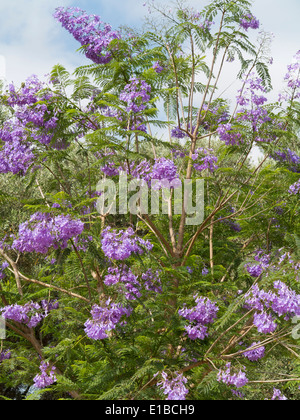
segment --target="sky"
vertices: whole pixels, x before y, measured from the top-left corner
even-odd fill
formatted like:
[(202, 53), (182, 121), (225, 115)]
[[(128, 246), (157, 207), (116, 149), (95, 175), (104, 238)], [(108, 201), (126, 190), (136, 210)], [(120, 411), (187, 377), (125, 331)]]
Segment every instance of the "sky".
[[(71, 72), (78, 66), (90, 63), (84, 56), (75, 50), (80, 46), (72, 37), (52, 16), (55, 8), (59, 6), (77, 6), (87, 11), (101, 16), (103, 21), (110, 23), (116, 29), (120, 24), (135, 27), (141, 27), (144, 15), (147, 14), (147, 8), (143, 7), (144, 0), (8, 0), (0, 0), (0, 77), (5, 79), (7, 83), (13, 82), (18, 85), (33, 74), (37, 74), (41, 79), (50, 72), (53, 66), (59, 63), (65, 66)], [(299, 23), (300, 9), (300, 0), (255, 0), (253, 8), (254, 15), (261, 20), (262, 26), (266, 31), (274, 33), (275, 37), (272, 49), (274, 63), (271, 69), (274, 89), (280, 90), (287, 65), (291, 62), (293, 56), (300, 48), (300, 27)], [(235, 86), (236, 75), (231, 66), (225, 70), (223, 82), (224, 87), (230, 86), (236, 92), (237, 86)], [(207, 3), (207, 0), (191, 0), (187, 2), (198, 9)], [(172, 1), (160, 0), (160, 3), (172, 6)]]

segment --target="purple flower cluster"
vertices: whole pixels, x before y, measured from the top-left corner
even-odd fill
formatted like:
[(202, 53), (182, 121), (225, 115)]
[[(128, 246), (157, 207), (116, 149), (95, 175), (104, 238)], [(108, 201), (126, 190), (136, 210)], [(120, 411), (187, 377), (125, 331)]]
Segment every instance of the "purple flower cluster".
[(226, 370), (220, 370), (218, 374), (218, 381), (223, 383), (229, 386), (235, 386), (236, 388), (240, 388), (246, 386), (249, 381), (246, 376), (246, 373), (241, 370), (236, 374), (232, 374), (231, 371), (231, 363), (226, 364)]
[(9, 360), (11, 357), (11, 352), (7, 351), (8, 352), (2, 352), (4, 351), (0, 352), (0, 364), (5, 360)]
[(15, 85), (11, 84), (9, 86), (9, 96), (7, 99), (7, 103), (12, 107), (18, 106), (22, 107), (26, 105), (34, 105), (37, 101), (37, 97), (38, 93), (43, 87), (43, 85), (36, 75), (32, 75), (31, 78), (30, 76), (18, 91), (16, 91)]
[[(166, 396), (167, 396), (166, 400), (185, 400), (189, 390), (186, 388), (187, 380), (183, 375), (182, 373), (175, 372), (176, 377), (170, 380), (168, 378), (168, 374), (163, 371), (162, 373), (161, 371), (162, 381), (157, 383), (157, 386), (161, 388)], [(154, 375), (157, 376), (158, 374)]]
[(275, 313), (279, 317), (284, 316), (286, 321), (293, 317), (300, 315), (300, 295), (298, 295), (284, 283), (280, 281), (276, 281), (274, 284), (274, 291), (270, 291), (266, 292), (260, 289), (258, 285), (254, 285), (246, 295), (246, 306), (257, 311), (254, 315), (254, 324), (257, 328), (259, 332), (265, 334), (272, 333), (276, 330), (277, 326), (274, 316), (271, 312)]
[(288, 66), (288, 72), (285, 77), (285, 79), (287, 82), (288, 87), (294, 91), (294, 99), (296, 99), (300, 97), (300, 90), (299, 92), (300, 86), (300, 49), (295, 56), (294, 59), (294, 63)]
[(126, 170), (129, 176), (130, 174), (133, 179), (138, 179), (145, 180), (148, 184), (151, 179), (151, 176), (152, 168), (151, 164), (145, 159), (139, 163), (133, 162), (130, 163), (130, 167), (128, 169), (128, 165), (126, 166)]
[[(45, 88), (44, 84), (39, 81), (37, 77), (34, 75), (27, 79), (21, 88), (17, 91), (13, 84), (10, 85), (6, 101), (13, 111), (13, 117), (6, 121), (0, 131), (0, 138), (4, 143), (0, 152), (0, 173), (9, 173), (25, 175), (35, 159), (31, 143), (33, 139), (39, 143), (45, 145), (49, 145), (52, 141), (57, 128), (59, 112), (61, 111), (57, 108), (55, 95)], [(53, 144), (53, 148), (60, 149), (68, 147), (63, 140), (59, 139)], [(44, 101), (48, 101), (48, 106)], [(52, 111), (49, 105), (51, 105)]]
[(141, 238), (137, 236), (132, 228), (128, 228), (126, 231), (122, 230), (118, 232), (116, 230), (112, 230), (111, 227), (107, 227), (102, 233), (102, 249), (106, 257), (107, 257), (113, 260), (121, 261), (130, 258), (132, 254), (143, 254), (145, 250), (150, 251), (152, 250), (153, 246), (150, 242)]
[[(45, 84), (40, 81), (35, 74), (26, 80), (23, 87), (17, 92), (16, 91), (14, 85), (9, 85), (10, 95), (6, 101), (14, 108), (14, 117), (13, 121), (17, 120), (21, 127), (30, 128), (30, 136), (42, 144), (48, 145), (52, 140), (57, 127), (58, 117), (60, 110), (58, 109), (51, 111), (49, 105), (55, 106), (55, 102), (57, 101), (57, 97), (52, 91), (45, 89)], [(62, 141), (58, 142), (52, 146), (58, 149), (64, 148)], [(48, 100), (49, 106), (44, 102)]]
[(182, 159), (188, 156), (189, 153), (187, 149), (174, 149), (176, 148), (172, 149), (172, 153), (175, 159)]
[(241, 27), (247, 31), (250, 28), (254, 29), (258, 29), (260, 27), (260, 23), (258, 19), (257, 19), (251, 14), (246, 14), (240, 21), (240, 23)]
[(105, 277), (104, 282), (107, 286), (111, 286), (121, 284), (125, 286), (126, 291), (125, 295), (126, 299), (131, 301), (141, 297), (141, 285), (138, 279), (138, 276), (135, 276), (131, 270), (127, 265), (123, 265), (120, 267), (111, 267), (108, 269), (108, 273)]
[(285, 92), (280, 94), (279, 97), (279, 102), (296, 100), (300, 98), (300, 49), (294, 57), (293, 62), (293, 63), (288, 66), (288, 71), (284, 79), (287, 85), (288, 90)]
[(47, 363), (43, 362), (40, 366), (40, 368), (41, 374), (35, 376), (34, 381), (34, 386), (38, 389), (44, 389), (52, 385), (53, 383), (57, 382), (57, 379), (55, 373), (54, 373), (56, 369), (53, 365), (49, 374), (46, 372), (48, 371), (50, 366), (48, 362)]
[(185, 132), (184, 132), (178, 127), (174, 127), (171, 131), (171, 136), (175, 138), (182, 139), (187, 136), (186, 135)]
[(220, 125), (217, 130), (219, 136), (221, 141), (224, 141), (226, 145), (230, 145), (234, 146), (235, 145), (239, 145), (243, 143), (242, 135), (238, 132), (234, 130), (232, 124), (228, 123), (226, 124)]
[(112, 55), (109, 49), (110, 43), (115, 39), (120, 39), (120, 34), (117, 32), (112, 30), (111, 26), (102, 22), (100, 17), (95, 15), (89, 15), (84, 11), (79, 8), (72, 8), (74, 7), (66, 8), (60, 7), (55, 10), (54, 16), (71, 35), (80, 43), (84, 50), (87, 58), (92, 60), (95, 64), (104, 64), (109, 63), (112, 59)]
[(274, 160), (285, 163), (289, 163), (289, 169), (293, 172), (300, 172), (300, 156), (299, 156), (294, 152), (290, 149), (286, 149), (285, 151), (275, 151), (271, 156)]
[(112, 162), (106, 163), (102, 168), (101, 166), (101, 171), (108, 177), (114, 177), (118, 175), (119, 173), (119, 168), (116, 167), (115, 163), (111, 161)]
[(133, 122), (133, 123), (130, 128), (130, 130), (135, 131), (144, 131), (142, 132), (147, 133), (147, 128), (145, 124), (144, 125), (144, 120), (141, 118), (136, 117)]
[(131, 314), (131, 310), (126, 308), (119, 304), (112, 303), (110, 299), (106, 301), (105, 307), (101, 307), (97, 305), (94, 305), (91, 312), (92, 318), (85, 322), (85, 332), (90, 339), (96, 340), (100, 340), (108, 338), (108, 334), (107, 333), (115, 329), (121, 319), (125, 314), (128, 318)]
[(110, 267), (108, 270), (108, 274), (105, 276), (104, 283), (108, 286), (120, 285), (123, 284), (126, 290), (125, 295), (125, 299), (132, 301), (137, 299), (141, 297), (142, 286), (141, 281), (142, 279), (145, 289), (149, 291), (153, 291), (156, 293), (162, 293), (161, 285), (161, 281), (159, 276), (159, 272), (153, 272), (152, 268), (141, 274), (141, 280), (139, 280), (139, 277), (133, 274), (132, 270), (126, 265), (122, 265), (121, 267)]
[(2, 130), (0, 130), (0, 139), (4, 142), (0, 151), (0, 173), (9, 173), (25, 175), (30, 167), (33, 163), (35, 158), (32, 148), (28, 142), (26, 142), (27, 135), (24, 128), (19, 121), (6, 121)]
[(124, 90), (120, 93), (120, 100), (121, 100), (127, 103), (127, 109), (126, 107), (127, 112), (139, 113), (145, 110), (150, 99), (151, 86), (147, 84), (144, 80), (134, 77), (132, 77), (129, 84), (125, 86)]
[(252, 277), (256, 278), (260, 277), (263, 273), (265, 271), (269, 268), (270, 264), (270, 255), (263, 254), (263, 252), (259, 251), (255, 257), (255, 259), (259, 264), (252, 265), (248, 264), (246, 266), (248, 272)]
[[(261, 359), (265, 356), (265, 346), (257, 347), (260, 343), (258, 343), (254, 342), (250, 347), (244, 354), (245, 357), (249, 360), (253, 362), (255, 362)], [(255, 348), (256, 347), (258, 348)], [(251, 350), (252, 349), (254, 350)]]
[(272, 309), (279, 317), (284, 315), (287, 317), (284, 319), (288, 319), (294, 316), (300, 316), (300, 295), (296, 295), (298, 294), (290, 288), (284, 283), (280, 281), (275, 281), (274, 286), (275, 292), (272, 304)]
[(152, 269), (148, 269), (146, 272), (141, 275), (141, 279), (143, 280), (144, 284), (146, 290), (155, 292), (156, 293), (162, 293), (161, 281), (160, 276), (160, 272), (158, 271), (154, 272)]
[(202, 275), (205, 276), (207, 276), (209, 273), (209, 271), (207, 267), (204, 267), (202, 271)]
[(274, 388), (273, 392), (274, 390), (273, 397), (272, 396), (271, 401), (285, 401), (289, 400), (281, 393), (281, 391), (275, 388)]
[(229, 226), (230, 228), (231, 229), (236, 232), (241, 232), (242, 229), (239, 223), (232, 221), (234, 220), (228, 219), (224, 219), (226, 220), (222, 220), (221, 223), (223, 223)]
[[(146, 159), (138, 163), (134, 161), (128, 164), (124, 163), (118, 166), (112, 161), (106, 164), (106, 165), (100, 169), (109, 177), (116, 176), (122, 171), (126, 172), (131, 178), (144, 181), (148, 184), (149, 188), (151, 187), (156, 190), (163, 188), (170, 188), (171, 185), (174, 188), (181, 187), (181, 182), (179, 176), (177, 167), (173, 161), (164, 157), (155, 159), (153, 167)], [(205, 165), (213, 165), (212, 161), (213, 157), (207, 155)]]
[(300, 194), (300, 178), (296, 183), (292, 184), (289, 189), (289, 194), (294, 195)]
[(207, 298), (201, 297), (199, 298), (197, 294), (194, 298), (196, 302), (196, 306), (190, 309), (184, 308), (178, 311), (178, 314), (183, 317), (190, 321), (190, 325), (184, 327), (190, 339), (194, 340), (198, 339), (203, 340), (208, 336), (208, 329), (207, 325), (213, 323), (217, 316), (219, 310), (218, 306)]
[(145, 158), (143, 161), (139, 162), (134, 161), (122, 163), (118, 170), (120, 173), (122, 171), (128, 174), (132, 179), (143, 180), (148, 184), (150, 185), (151, 178), (152, 166)]
[(40, 304), (32, 302), (26, 304), (22, 306), (17, 304), (7, 306), (1, 309), (3, 319), (11, 320), (26, 325), (30, 328), (35, 328), (41, 321), (47, 317), (50, 312), (59, 308), (59, 303), (56, 301), (51, 301), (43, 300)]
[(159, 62), (155, 62), (152, 68), (154, 69), (157, 74), (158, 72), (158, 74), (163, 72), (164, 68), (165, 67), (161, 66)]
[(5, 270), (9, 267), (9, 263), (5, 262), (0, 266), (0, 280), (6, 277)]
[(270, 314), (264, 311), (260, 312), (258, 312), (254, 314), (254, 318), (253, 323), (257, 328), (258, 332), (262, 333), (263, 334), (267, 334), (275, 332), (277, 328), (277, 325), (272, 314)]
[(19, 231), (18, 238), (14, 240), (12, 247), (21, 252), (33, 252), (46, 254), (52, 246), (55, 249), (61, 248), (63, 249), (67, 247), (70, 239), (78, 240), (79, 235), (81, 235), (84, 229), (84, 223), (79, 220), (74, 220), (68, 215), (61, 215), (53, 217), (49, 214), (36, 213), (27, 221), (19, 226)]
[(192, 156), (192, 160), (194, 161), (198, 160), (200, 162), (194, 164), (194, 167), (197, 171), (201, 172), (207, 169), (208, 170), (212, 173), (218, 169), (218, 167), (216, 163), (218, 162), (218, 158), (214, 155), (214, 153), (213, 149), (198, 148)]
[(172, 160), (164, 158), (157, 158), (153, 166), (152, 171), (150, 175), (152, 188), (158, 190), (165, 187), (169, 188), (171, 184), (175, 188), (181, 186), (181, 182), (179, 177), (178, 170), (175, 164)]
[(263, 106), (268, 99), (260, 93), (266, 94), (266, 88), (262, 85), (263, 82), (261, 78), (256, 77), (254, 73), (251, 73), (245, 81), (246, 89), (240, 90), (237, 100), (238, 105), (242, 106), (242, 108), (238, 110), (238, 116), (237, 121), (242, 122), (249, 123), (253, 131), (256, 135), (256, 141), (260, 142), (273, 140), (272, 134), (267, 129), (264, 123), (269, 123), (272, 121), (267, 110)]

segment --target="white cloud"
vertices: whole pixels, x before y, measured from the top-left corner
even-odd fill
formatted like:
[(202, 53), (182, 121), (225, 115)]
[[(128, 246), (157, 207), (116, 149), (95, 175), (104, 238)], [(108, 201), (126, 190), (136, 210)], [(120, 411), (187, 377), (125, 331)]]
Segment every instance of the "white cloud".
[[(81, 55), (75, 52), (79, 44), (53, 19), (52, 15), (55, 8), (59, 6), (78, 6), (92, 13), (100, 14), (104, 21), (111, 22), (115, 26), (121, 24), (140, 27), (144, 16), (147, 12), (147, 8), (143, 7), (144, 0), (91, 0), (0, 0), (0, 54), (6, 58), (6, 77), (8, 82), (12, 81), (19, 83), (34, 73), (41, 77), (50, 71), (53, 65), (60, 63), (66, 66), (70, 70), (81, 64), (88, 63)], [(273, 49), (274, 64), (271, 71), (276, 90), (280, 90), (287, 65), (291, 60), (293, 55), (299, 50), (300, 28), (298, 22), (300, 11), (300, 4), (299, 0), (270, 0), (255, 0), (254, 5), (254, 13), (261, 21), (265, 30), (273, 32), (276, 36)], [(232, 98), (235, 94), (238, 87), (236, 80), (237, 67), (233, 65), (226, 68), (222, 80), (222, 90), (230, 86), (227, 92)], [(199, 0), (191, 0), (186, 3), (199, 8)], [(158, 2), (171, 6), (172, 2), (168, 0), (162, 0)], [(207, 4), (209, 0), (203, 0), (200, 6)], [(2, 72), (5, 67), (1, 66)]]
[(6, 60), (4, 56), (0, 55), (0, 80), (5, 80), (6, 78)]
[[(63, 36), (63, 30), (57, 23), (52, 16), (54, 9), (61, 4), (62, 1), (36, 0), (11, 0), (7, 2), (0, 3), (0, 54), (5, 57), (6, 65), (6, 78), (8, 83), (13, 81), (18, 84), (32, 74), (36, 74), (41, 77), (48, 73), (55, 64), (59, 62), (64, 65), (74, 67), (76, 58), (73, 51), (66, 50), (66, 43)], [(63, 3), (69, 5), (71, 1), (64, 1)]]

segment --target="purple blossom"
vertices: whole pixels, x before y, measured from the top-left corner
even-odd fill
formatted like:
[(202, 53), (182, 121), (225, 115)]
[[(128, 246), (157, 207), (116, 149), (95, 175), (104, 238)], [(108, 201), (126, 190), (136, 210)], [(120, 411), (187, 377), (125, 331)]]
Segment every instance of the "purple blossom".
[(258, 29), (260, 26), (260, 22), (251, 14), (246, 14), (240, 21), (240, 23), (241, 27), (247, 31), (250, 28), (254, 29)]
[(57, 379), (55, 373), (54, 373), (56, 369), (53, 365), (49, 374), (48, 375), (47, 370), (49, 370), (49, 363), (47, 363), (43, 362), (40, 367), (41, 374), (40, 375), (36, 375), (34, 379), (34, 386), (39, 389), (44, 389), (50, 386), (57, 381)]
[(24, 305), (14, 304), (15, 305), (10, 305), (0, 309), (0, 314), (2, 311), (2, 317), (8, 320), (12, 320), (19, 323), (27, 325), (30, 328), (35, 328), (42, 320), (46, 318), (51, 311), (58, 309), (59, 305), (57, 301), (50, 301), (42, 300), (41, 304), (30, 302)]
[(275, 151), (271, 156), (274, 160), (285, 163), (289, 164), (289, 169), (294, 172), (300, 172), (300, 156), (299, 156), (294, 152), (290, 149), (289, 148), (283, 151)]
[(154, 69), (156, 73), (161, 73), (164, 69), (165, 68), (161, 66), (159, 62), (155, 62), (153, 66), (153, 70)]
[(225, 220), (221, 220), (221, 223), (228, 225), (233, 231), (237, 232), (241, 232), (242, 228), (241, 228), (240, 224), (237, 223), (230, 219), (223, 219)]
[(263, 291), (265, 290), (260, 290), (258, 285), (256, 283), (251, 289), (245, 296), (247, 307), (248, 308), (250, 308), (255, 309), (259, 311), (263, 311), (266, 307), (268, 310), (271, 306), (274, 299), (274, 295), (271, 291), (267, 292)]
[(25, 128), (18, 120), (12, 120), (4, 123), (4, 127), (0, 132), (0, 139), (4, 142), (0, 151), (0, 173), (9, 173), (25, 175), (30, 167), (34, 162), (35, 158), (31, 145), (26, 141), (27, 135)]
[(11, 357), (11, 352), (7, 351), (8, 352), (2, 352), (4, 351), (0, 352), (0, 364), (5, 360), (9, 360)]
[(150, 163), (145, 159), (143, 161), (139, 162), (132, 161), (132, 162), (121, 165), (122, 166), (118, 169), (125, 171), (128, 175), (134, 179), (141, 180), (143, 180), (148, 183), (150, 182), (151, 178), (152, 167)]
[(108, 258), (119, 261), (127, 259), (133, 254), (142, 254), (146, 251), (144, 250), (151, 251), (154, 246), (148, 241), (143, 239), (136, 236), (132, 228), (128, 228), (126, 231), (122, 230), (118, 232), (108, 227), (102, 232), (102, 249), (104, 253)]
[(284, 316), (286, 320), (300, 315), (300, 295), (298, 295), (284, 283), (280, 281), (277, 281), (273, 283), (274, 291), (265, 292), (264, 290), (260, 290), (257, 284), (251, 288), (251, 289), (245, 296), (247, 308), (255, 309), (258, 311), (255, 315), (254, 325), (258, 326), (259, 332), (267, 333), (275, 331), (277, 326), (272, 315), (265, 312), (271, 309), (278, 317)]
[(110, 177), (114, 177), (118, 175), (119, 174), (119, 170), (115, 165), (113, 162), (108, 162), (110, 163), (106, 163), (105, 166), (101, 167), (101, 171), (107, 176)]
[(112, 303), (110, 299), (106, 303), (104, 307), (101, 307), (97, 305), (94, 305), (91, 312), (92, 318), (88, 320), (85, 324), (85, 332), (90, 339), (96, 340), (100, 340), (108, 338), (108, 333), (116, 328), (122, 317), (125, 315), (129, 317), (131, 313), (131, 310), (126, 308), (119, 304)]
[(167, 396), (166, 400), (185, 400), (188, 393), (189, 392), (185, 385), (187, 384), (187, 379), (183, 376), (182, 372), (180, 375), (177, 371), (173, 374), (177, 377), (175, 377), (170, 380), (168, 379), (168, 375), (163, 371), (162, 373), (161, 371), (162, 381), (157, 383), (157, 386), (161, 388), (166, 396)]
[(289, 194), (294, 195), (300, 194), (300, 178), (297, 182), (290, 186), (289, 190)]
[(152, 269), (148, 269), (146, 272), (141, 275), (141, 279), (143, 280), (146, 290), (155, 292), (156, 293), (162, 293), (161, 281), (160, 276), (160, 272), (158, 271), (154, 272)]
[(271, 399), (272, 401), (276, 400), (281, 401), (285, 401), (289, 400), (281, 393), (281, 391), (275, 388), (274, 388), (273, 392), (274, 390), (273, 397)]
[(236, 374), (232, 374), (231, 369), (231, 363), (226, 364), (226, 370), (220, 370), (218, 374), (218, 381), (223, 383), (229, 386), (235, 386), (236, 388), (240, 388), (245, 386), (249, 382), (246, 376), (246, 373), (241, 370)]
[(150, 99), (151, 86), (149, 85), (143, 80), (134, 77), (130, 79), (130, 84), (126, 85), (124, 89), (120, 95), (120, 99), (128, 104), (126, 109), (128, 113), (130, 112), (137, 113), (141, 112), (145, 110)]
[(201, 340), (205, 340), (206, 337), (208, 337), (208, 327), (200, 324), (196, 324), (198, 325), (189, 325), (185, 326), (185, 329), (187, 333), (189, 338), (192, 340), (197, 340), (197, 339)]
[(178, 158), (182, 159), (184, 158), (188, 155), (188, 151), (186, 149), (182, 150), (178, 149), (172, 149), (172, 153), (175, 159), (180, 159)]
[(288, 66), (288, 71), (284, 79), (286, 83), (287, 87), (287, 91), (283, 93), (280, 94), (278, 98), (279, 102), (286, 101), (291, 101), (296, 100), (300, 98), (300, 49), (294, 57), (293, 62), (293, 63)]
[[(35, 156), (34, 151), (39, 149), (32, 145), (33, 141), (37, 142), (41, 145), (49, 145), (52, 141), (57, 130), (58, 118), (61, 111), (57, 107), (57, 98), (55, 94), (46, 89), (43, 83), (38, 80), (37, 76), (30, 76), (18, 91), (12, 83), (9, 87), (7, 102), (13, 109), (13, 117), (6, 121), (0, 131), (0, 138), (3, 143), (0, 153), (0, 173), (7, 173), (20, 174), (24, 176), (35, 160)], [(64, 149), (68, 146), (64, 139), (58, 138), (52, 145), (52, 147), (59, 150)]]
[(209, 274), (209, 269), (206, 267), (204, 267), (202, 271), (202, 275), (205, 276)]
[(218, 157), (215, 156), (212, 149), (208, 149), (200, 148), (195, 151), (195, 153), (192, 157), (193, 161), (198, 160), (201, 162), (199, 163), (195, 163), (194, 166), (195, 169), (200, 172), (206, 170), (206, 169), (210, 171), (212, 173), (218, 169), (218, 167), (216, 164), (218, 161)]
[(18, 106), (31, 105), (35, 104), (37, 101), (37, 94), (43, 87), (43, 85), (35, 74), (26, 79), (26, 81), (21, 88), (17, 92), (14, 85), (10, 84), (8, 88), (9, 90), (9, 96), (7, 100), (8, 104), (12, 107)]
[(239, 145), (244, 142), (243, 141), (242, 136), (239, 132), (233, 130), (233, 126), (229, 123), (221, 125), (220, 125), (217, 130), (218, 133), (221, 141), (224, 141), (226, 145), (230, 145), (234, 146), (235, 145)]
[(152, 171), (150, 175), (152, 181), (151, 184), (153, 189), (158, 190), (165, 187), (169, 188), (171, 184), (175, 188), (181, 186), (181, 182), (179, 178), (178, 169), (173, 161), (165, 158), (157, 158), (153, 166)]
[(1, 267), (0, 265), (0, 279), (2, 279), (6, 277), (6, 275), (5, 270), (9, 267), (9, 263), (5, 261), (2, 265)]
[(104, 282), (107, 286), (111, 286), (120, 284), (124, 284), (126, 290), (125, 295), (126, 299), (131, 301), (141, 297), (141, 285), (138, 280), (138, 276), (135, 276), (129, 267), (125, 265), (119, 267), (111, 267), (108, 269), (108, 273), (105, 277)]
[(272, 310), (279, 316), (287, 315), (287, 317), (300, 316), (300, 295), (297, 295), (296, 292), (291, 289), (284, 283), (280, 281), (277, 281), (273, 284), (276, 291), (274, 295), (272, 306)]
[(244, 356), (249, 360), (253, 362), (255, 362), (261, 359), (265, 356), (265, 347), (263, 346), (259, 347), (255, 349), (251, 350), (251, 348), (253, 348), (260, 344), (261, 343), (258, 343), (254, 342), (247, 351), (244, 352)]
[(277, 325), (272, 315), (267, 313), (263, 311), (264, 312), (255, 313), (254, 315), (254, 319), (253, 323), (257, 328), (258, 332), (265, 334), (273, 333), (277, 329)]
[(263, 252), (259, 251), (255, 257), (255, 259), (259, 264), (252, 265), (248, 264), (246, 266), (248, 272), (252, 277), (257, 278), (259, 277), (269, 268), (270, 264), (270, 255), (263, 254)]
[(77, 240), (84, 230), (84, 223), (79, 220), (74, 220), (68, 215), (61, 215), (54, 217), (49, 214), (36, 213), (27, 222), (20, 224), (19, 229), (18, 238), (14, 240), (12, 247), (20, 252), (33, 252), (46, 254), (52, 246), (54, 249), (61, 248), (66, 248), (70, 239)]
[(255, 140), (258, 142), (269, 142), (276, 137), (268, 128), (270, 127), (265, 124), (272, 122), (272, 120), (267, 109), (263, 108), (263, 106), (268, 99), (260, 93), (266, 94), (266, 89), (263, 85), (263, 80), (252, 73), (245, 79), (245, 88), (239, 90), (239, 95), (237, 99), (237, 104), (241, 106), (242, 108), (238, 110), (238, 114), (237, 121), (243, 123), (250, 125), (255, 136)]
[(245, 395), (242, 393), (236, 390), (232, 389), (231, 391), (233, 395), (240, 399), (243, 399), (241, 400), (245, 399)]
[(197, 305), (190, 309), (184, 308), (179, 310), (178, 314), (183, 317), (190, 321), (190, 325), (184, 327), (186, 330), (190, 339), (194, 340), (198, 338), (198, 339), (203, 340), (208, 336), (207, 331), (207, 325), (213, 323), (217, 316), (219, 310), (218, 306), (207, 298), (200, 297), (199, 298), (197, 294), (194, 298)]
[(182, 139), (187, 135), (178, 127), (174, 127), (171, 131), (171, 136), (175, 138)]
[(109, 48), (111, 42), (116, 39), (120, 39), (120, 34), (117, 32), (112, 30), (111, 26), (102, 22), (100, 17), (95, 15), (89, 15), (84, 11), (79, 8), (66, 8), (60, 7), (55, 10), (54, 16), (71, 35), (80, 43), (84, 50), (87, 58), (92, 60), (95, 64), (106, 64), (112, 60), (112, 55)]
[(263, 274), (264, 270), (262, 266), (263, 265), (256, 265), (250, 266), (252, 265), (247, 265), (246, 267), (248, 272), (252, 277), (257, 278), (261, 276)]

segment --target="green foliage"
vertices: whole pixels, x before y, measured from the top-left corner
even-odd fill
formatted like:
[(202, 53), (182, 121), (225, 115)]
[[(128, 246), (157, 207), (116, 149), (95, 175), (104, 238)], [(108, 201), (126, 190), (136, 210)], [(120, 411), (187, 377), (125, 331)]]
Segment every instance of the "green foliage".
[[(191, 10), (181, 6), (173, 17), (160, 10), (161, 21), (149, 24), (146, 33), (128, 36), (125, 29), (122, 38), (111, 42), (112, 60), (106, 65), (91, 64), (79, 67), (72, 75), (59, 63), (51, 71), (52, 84), (44, 89), (54, 96), (46, 103), (50, 114), (57, 116), (57, 129), (50, 145), (45, 146), (28, 136), (36, 155), (36, 163), (25, 175), (0, 174), (0, 238), (1, 262), (8, 261), (10, 266), (0, 284), (1, 306), (56, 299), (60, 308), (53, 311), (34, 329), (9, 321), (6, 340), (1, 341), (1, 351), (11, 350), (12, 358), (2, 361), (0, 372), (0, 400), (57, 400), (80, 399), (93, 400), (144, 399), (155, 400), (164, 398), (155, 378), (157, 372), (183, 372), (188, 380), (188, 399), (204, 400), (235, 399), (229, 387), (218, 382), (217, 373), (229, 360), (238, 368), (246, 366), (250, 382), (243, 390), (247, 399), (270, 399), (275, 381), (286, 378), (283, 390), (290, 399), (299, 399), (299, 340), (292, 338), (292, 321), (278, 320), (280, 336), (263, 336), (254, 329), (252, 315), (245, 308), (245, 294), (255, 282), (269, 290), (278, 279), (300, 294), (298, 275), (288, 261), (278, 264), (279, 250), (283, 249), (295, 263), (300, 260), (299, 198), (288, 193), (288, 188), (300, 178), (287, 164), (270, 159), (275, 150), (290, 148), (299, 154), (299, 124), (300, 104), (294, 101), (285, 109), (276, 103), (265, 106), (274, 123), (271, 129), (266, 122), (265, 132), (276, 138), (275, 142), (261, 142), (258, 146), (263, 156), (257, 166), (250, 158), (255, 134), (251, 125), (232, 117), (233, 130), (241, 134), (245, 142), (240, 145), (225, 145), (217, 136), (218, 118), (232, 110), (227, 98), (216, 98), (217, 84), (226, 58), (238, 57), (240, 64), (238, 77), (255, 70), (268, 90), (272, 87), (264, 38), (255, 46), (238, 23), (249, 12), (251, 3), (245, 0), (212, 2), (201, 11), (201, 19), (217, 22), (215, 31), (206, 31), (190, 17)], [(190, 156), (175, 161), (182, 179), (186, 177), (196, 147), (210, 148), (218, 158), (218, 169), (213, 173), (206, 169), (199, 174), (205, 179), (205, 197), (204, 222), (199, 226), (187, 226), (179, 215), (100, 215), (95, 207), (97, 199), (94, 195), (104, 166), (130, 168), (131, 163), (146, 160), (152, 165), (158, 157), (174, 158), (174, 149), (188, 150)], [(117, 230), (133, 227), (138, 236), (148, 240), (154, 245), (151, 253), (133, 257), (127, 262), (138, 279), (150, 269), (159, 271), (163, 293), (148, 292), (144, 287), (141, 296), (132, 304), (132, 314), (103, 340), (95, 341), (86, 336), (84, 324), (90, 318), (93, 305), (104, 305), (109, 298), (118, 303), (128, 305), (122, 288), (106, 286), (104, 280), (110, 266), (117, 263), (106, 259), (101, 246), (101, 233), (107, 225)], [(48, 254), (19, 253), (3, 244), (2, 240), (10, 244), (19, 231), (19, 226), (37, 212), (68, 215), (85, 223), (83, 248), (70, 241), (66, 249), (51, 249)], [(195, 306), (195, 294), (207, 297), (219, 306), (218, 316), (204, 340), (191, 340), (185, 332), (186, 320), (177, 313), (181, 308)], [(151, 97), (146, 110), (135, 117), (147, 127), (147, 132), (131, 126), (132, 116), (118, 96), (133, 76), (141, 78), (151, 86)], [(246, 270), (246, 264), (252, 264), (259, 248), (271, 256), (275, 269), (254, 280)], [(57, 382), (49, 388), (38, 390), (32, 388), (34, 378), (39, 372), (41, 358), (57, 368)], [(238, 352), (255, 342), (266, 340), (267, 351), (264, 359), (254, 364)], [(2, 95), (0, 118), (1, 125), (11, 116), (12, 110), (7, 104), (7, 96)], [(180, 141), (171, 136), (173, 126), (180, 126), (187, 135)], [(157, 61), (163, 66), (162, 72), (157, 74), (152, 65)], [(59, 150), (53, 146), (62, 139), (66, 147)], [(200, 175), (194, 171), (190, 177), (195, 181)], [(241, 230), (233, 229), (229, 222), (238, 224)], [(218, 69), (218, 58), (223, 63)]]

